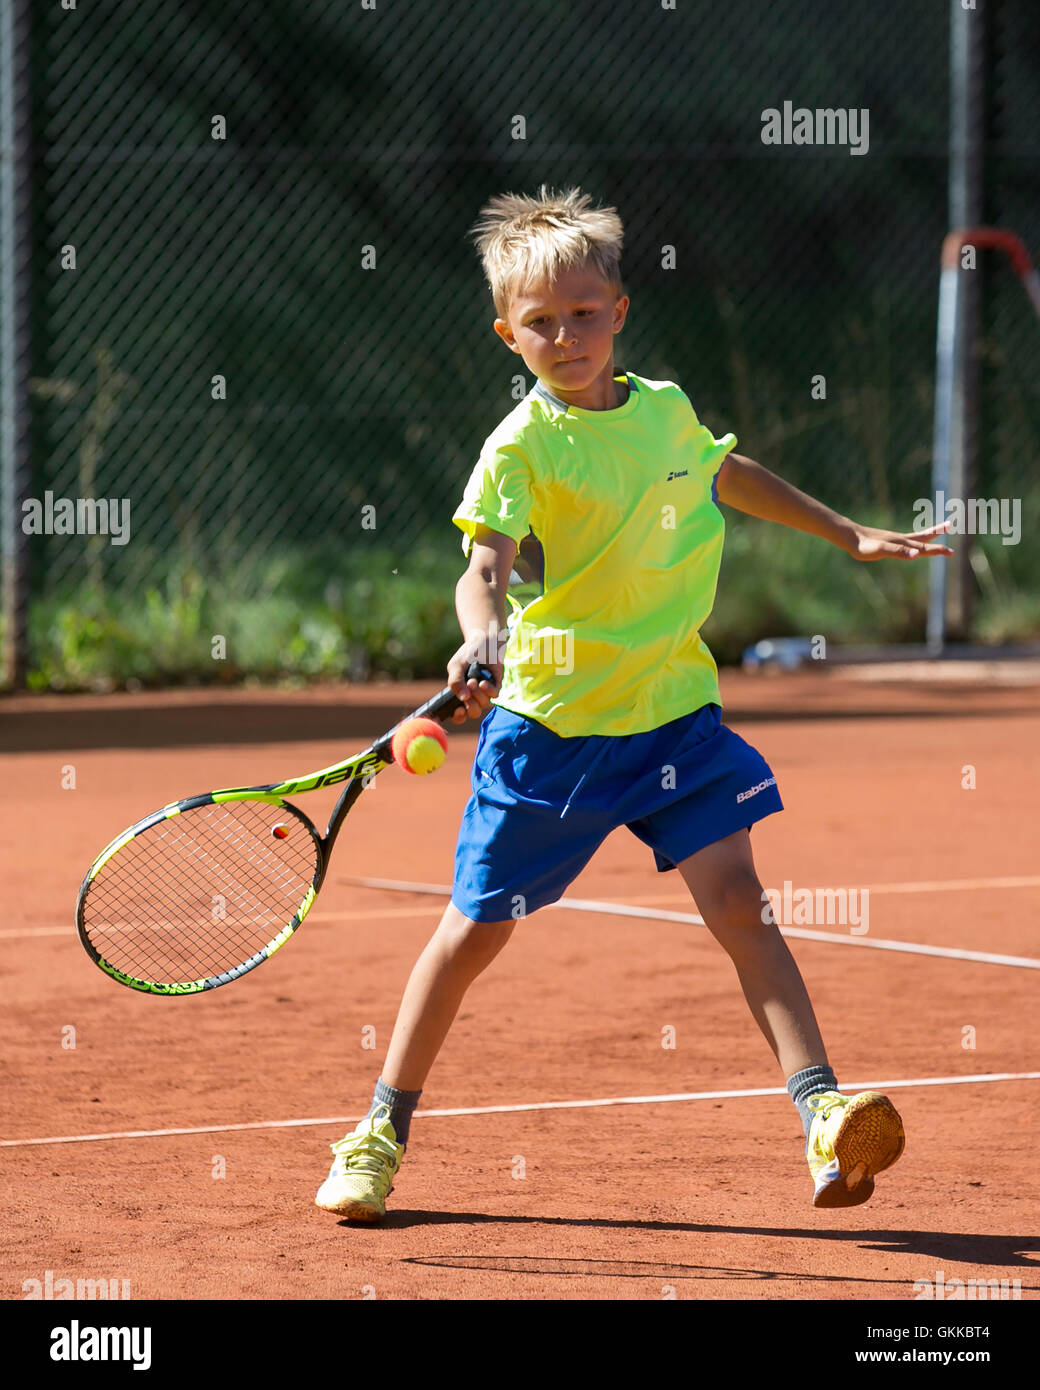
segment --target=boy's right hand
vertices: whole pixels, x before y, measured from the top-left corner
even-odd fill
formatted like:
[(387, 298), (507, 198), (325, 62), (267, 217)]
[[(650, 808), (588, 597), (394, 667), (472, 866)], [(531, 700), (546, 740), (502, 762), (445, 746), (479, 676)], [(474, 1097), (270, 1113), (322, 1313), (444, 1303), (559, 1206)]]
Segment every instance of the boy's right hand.
[(503, 674), (502, 663), (482, 662), (493, 675), (493, 683), (483, 680), (467, 679), (466, 672), (475, 660), (480, 659), (472, 643), (466, 643), (452, 656), (447, 665), (448, 684), (457, 698), (463, 701), (463, 706), (453, 713), (451, 721), (461, 724), (468, 718), (481, 718), (490, 707), (492, 699), (498, 694)]

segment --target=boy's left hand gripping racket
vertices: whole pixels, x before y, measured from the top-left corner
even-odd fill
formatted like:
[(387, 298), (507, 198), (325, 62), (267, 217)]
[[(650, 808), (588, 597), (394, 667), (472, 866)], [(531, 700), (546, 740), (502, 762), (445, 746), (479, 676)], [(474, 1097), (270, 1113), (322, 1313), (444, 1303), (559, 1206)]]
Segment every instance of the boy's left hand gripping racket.
[[(95, 860), (81, 885), (75, 913), (80, 940), (101, 970), (130, 988), (159, 995), (191, 995), (229, 983), (261, 964), (292, 936), (311, 908), (325, 876), (334, 842), (345, 818), (371, 778), (392, 762), (391, 744), (397, 725), (358, 755), (301, 778), (270, 785), (217, 790), (169, 804), (133, 825), (110, 843)], [(307, 816), (282, 798), (289, 794), (306, 792), (345, 782), (323, 838)], [(447, 687), (407, 717), (430, 717), (446, 723), (462, 702)], [(466, 678), (492, 681), (490, 670), (473, 664)]]

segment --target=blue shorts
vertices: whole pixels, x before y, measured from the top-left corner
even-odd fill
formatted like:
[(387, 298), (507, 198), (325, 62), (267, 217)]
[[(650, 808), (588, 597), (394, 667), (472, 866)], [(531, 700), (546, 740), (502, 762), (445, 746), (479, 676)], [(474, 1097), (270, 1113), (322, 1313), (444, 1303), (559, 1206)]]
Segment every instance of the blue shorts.
[(721, 707), (712, 703), (654, 730), (627, 736), (561, 737), (534, 720), (494, 706), (482, 722), (471, 777), (472, 794), (463, 814), (456, 851), (452, 903), (473, 921), (495, 922), (526, 915), (560, 898), (610, 832), (623, 824), (653, 850), (658, 871), (666, 871), (706, 846), (783, 809), (773, 773), (761, 755), (721, 722)]

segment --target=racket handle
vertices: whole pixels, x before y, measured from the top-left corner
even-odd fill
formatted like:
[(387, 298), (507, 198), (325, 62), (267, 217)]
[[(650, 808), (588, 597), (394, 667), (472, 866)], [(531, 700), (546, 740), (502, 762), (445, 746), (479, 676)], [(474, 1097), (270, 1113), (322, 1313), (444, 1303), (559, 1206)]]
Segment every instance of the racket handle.
[[(446, 723), (463, 703), (448, 686), (441, 691), (417, 711), (412, 717), (431, 717)], [(472, 662), (466, 671), (466, 679), (494, 683), (494, 676), (487, 667), (477, 662)]]
[[(410, 714), (407, 718), (431, 717), (442, 723), (448, 722), (453, 714), (463, 703), (448, 686)], [(395, 725), (390, 731), (372, 745), (372, 750), (385, 761), (390, 761), (392, 756), (390, 748), (393, 737), (399, 725)], [(475, 662), (469, 666), (466, 676), (467, 681), (472, 679), (494, 682), (494, 675), (485, 665)]]
[[(431, 717), (445, 723), (463, 703), (448, 686), (418, 709), (410, 717)], [(492, 672), (486, 666), (474, 661), (467, 670), (466, 679), (484, 680), (493, 683), (494, 679)]]

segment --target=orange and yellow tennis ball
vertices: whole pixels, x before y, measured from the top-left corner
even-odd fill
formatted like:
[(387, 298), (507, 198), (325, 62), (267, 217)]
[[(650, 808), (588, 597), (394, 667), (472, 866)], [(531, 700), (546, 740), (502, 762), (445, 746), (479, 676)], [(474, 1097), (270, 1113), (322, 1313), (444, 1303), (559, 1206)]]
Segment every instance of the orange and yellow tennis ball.
[(434, 771), (441, 766), (445, 759), (447, 750), (447, 741), (444, 731), (439, 724), (429, 718), (414, 718), (404, 722), (395, 733), (391, 744), (392, 754), (396, 763), (406, 771), (416, 774), (426, 774)]

